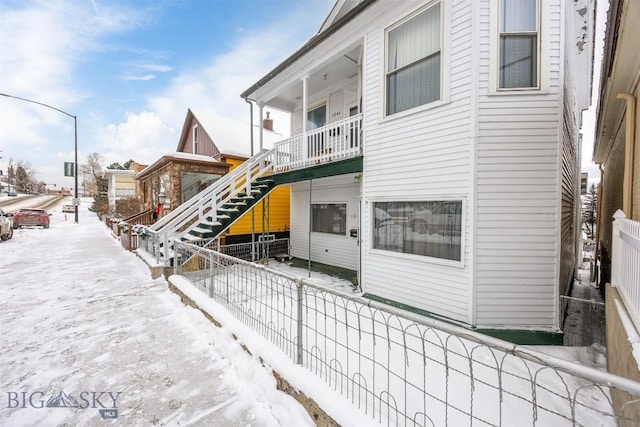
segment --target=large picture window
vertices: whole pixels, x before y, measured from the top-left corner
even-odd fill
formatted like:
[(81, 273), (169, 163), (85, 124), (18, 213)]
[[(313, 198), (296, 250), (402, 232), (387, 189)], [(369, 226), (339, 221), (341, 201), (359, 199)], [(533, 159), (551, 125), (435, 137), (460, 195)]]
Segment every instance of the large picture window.
[(441, 99), (441, 8), (439, 3), (421, 12), (387, 32), (387, 72), (386, 76), (387, 114), (390, 115)]
[(462, 260), (462, 201), (458, 200), (446, 201), (402, 202), (377, 202), (373, 204), (374, 222), (374, 231), (373, 248), (397, 252), (458, 261)]
[(500, 0), (500, 4), (499, 77), (499, 88), (503, 89), (524, 88), (534, 88), (538, 86), (538, 9), (537, 0)]
[(339, 235), (346, 235), (346, 227), (347, 207), (346, 203), (326, 203), (322, 204), (312, 204), (312, 231)]

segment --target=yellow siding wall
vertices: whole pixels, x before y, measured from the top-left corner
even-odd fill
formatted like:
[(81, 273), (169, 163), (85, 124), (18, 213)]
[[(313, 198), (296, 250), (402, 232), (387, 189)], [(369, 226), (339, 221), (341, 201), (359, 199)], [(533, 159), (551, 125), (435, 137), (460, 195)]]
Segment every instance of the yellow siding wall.
[[(290, 190), (288, 186), (279, 186), (273, 190), (268, 196), (269, 197), (268, 222), (267, 231), (271, 232), (288, 231), (290, 228)], [(227, 235), (237, 235), (250, 234), (252, 230), (251, 217), (251, 210), (249, 210), (229, 229)], [(255, 233), (262, 233), (263, 202), (261, 200), (252, 210), (255, 211)], [(243, 160), (232, 158), (224, 158), (225, 162), (231, 164), (230, 171), (241, 164)]]

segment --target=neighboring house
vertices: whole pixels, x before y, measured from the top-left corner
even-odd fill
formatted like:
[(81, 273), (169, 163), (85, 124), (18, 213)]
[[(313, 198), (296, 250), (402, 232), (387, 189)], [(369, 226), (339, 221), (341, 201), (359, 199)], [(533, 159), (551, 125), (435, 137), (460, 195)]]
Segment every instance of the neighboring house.
[[(593, 160), (601, 166), (602, 173), (598, 197), (599, 204), (597, 234), (599, 258), (601, 268), (600, 287), (606, 287), (607, 365), (611, 372), (640, 382), (640, 116), (638, 105), (640, 94), (640, 56), (638, 52), (638, 41), (640, 37), (640, 2), (633, 0), (611, 0), (607, 19), (605, 43), (603, 56)], [(616, 410), (620, 410), (630, 397), (618, 393), (612, 395)], [(627, 405), (634, 411), (630, 418), (640, 419), (640, 411), (632, 405)], [(623, 245), (622, 231), (625, 236)], [(612, 226), (615, 218), (616, 227)]]
[(115, 212), (116, 208), (116, 202), (124, 198), (132, 198), (136, 196), (135, 187), (136, 189), (135, 180), (136, 170), (106, 169), (102, 174), (102, 178), (107, 180), (108, 184), (107, 195), (110, 212)]
[(191, 154), (180, 152), (165, 154), (135, 176), (137, 183), (137, 193), (145, 210), (152, 210), (161, 204), (161, 215), (166, 215), (178, 206), (195, 195), (227, 173), (230, 165), (205, 155)]
[(530, 0), (415, 0), (399, 2), (338, 0), (317, 34), (241, 95), (261, 107), (272, 106), (291, 113), (291, 138), (274, 145), (272, 182), (291, 186), (291, 243), (294, 256), (358, 271), (364, 296), (424, 314), (439, 317), (524, 343), (561, 341), (560, 296), (569, 293), (580, 258), (580, 113), (589, 106), (593, 52), (594, 1)]
[[(146, 208), (156, 207), (159, 202), (162, 206), (162, 216), (166, 215), (198, 194), (249, 158), (245, 155), (251, 150), (249, 127), (236, 121), (204, 112), (195, 113), (189, 108), (186, 116), (176, 152), (165, 155), (137, 175), (139, 193)], [(222, 244), (250, 242), (252, 230), (257, 234), (267, 233), (279, 238), (288, 237), (289, 217), (289, 189), (285, 187), (276, 190), (269, 197), (270, 202), (265, 210), (270, 216), (264, 231), (262, 225), (262, 205), (257, 205), (253, 228), (250, 215), (246, 215), (234, 222), (232, 227), (226, 229), (224, 235), (219, 236)]]

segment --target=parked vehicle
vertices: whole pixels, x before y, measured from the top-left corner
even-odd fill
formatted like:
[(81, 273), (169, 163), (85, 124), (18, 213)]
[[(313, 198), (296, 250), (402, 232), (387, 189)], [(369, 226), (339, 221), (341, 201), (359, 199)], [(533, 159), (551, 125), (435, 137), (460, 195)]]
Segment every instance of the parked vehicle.
[(44, 228), (49, 228), (50, 222), (50, 215), (47, 211), (43, 209), (31, 208), (23, 208), (13, 216), (13, 228), (16, 229), (26, 226), (41, 226)]
[(17, 196), (17, 192), (12, 190), (8, 192), (7, 195), (10, 196), (16, 197)]
[(6, 213), (0, 208), (0, 240), (5, 241), (11, 239), (13, 235), (13, 228), (11, 214)]
[(75, 213), (75, 207), (74, 205), (70, 205), (66, 204), (62, 206), (62, 212), (65, 213)]

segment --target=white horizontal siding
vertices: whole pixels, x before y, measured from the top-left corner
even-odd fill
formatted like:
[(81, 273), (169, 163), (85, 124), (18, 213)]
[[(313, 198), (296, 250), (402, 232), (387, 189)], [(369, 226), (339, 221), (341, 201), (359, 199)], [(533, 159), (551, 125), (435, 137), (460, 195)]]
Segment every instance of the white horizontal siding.
[(551, 16), (540, 17), (548, 23), (549, 33), (540, 35), (548, 45), (548, 50), (542, 53), (549, 56), (549, 93), (494, 95), (489, 93), (490, 70), (489, 61), (489, 20), (491, 12), (488, 0), (480, 6), (479, 72), (478, 133), (476, 176), (477, 201), (476, 220), (476, 313), (475, 324), (480, 327), (512, 327), (554, 329), (558, 324), (556, 316), (557, 303), (558, 253), (559, 227), (558, 223), (559, 195), (558, 161), (560, 142), (560, 52), (560, 15), (559, 0), (548, 3)]
[[(342, 236), (326, 233), (311, 232), (311, 260), (316, 262), (353, 270), (357, 270), (359, 253), (357, 238), (349, 236), (349, 230), (359, 228), (359, 212), (358, 185), (354, 183), (353, 174), (313, 180), (311, 191), (312, 203), (347, 203), (347, 235)], [(291, 184), (291, 229), (290, 233), (291, 251), (292, 256), (303, 259), (309, 259), (309, 181)]]
[[(470, 317), (471, 278), (468, 262), (458, 265), (427, 257), (414, 256), (371, 249), (371, 224), (370, 215), (371, 203), (383, 200), (433, 200), (457, 198), (465, 201), (464, 259), (469, 255), (470, 233), (468, 200), (472, 181), (472, 150), (470, 93), (472, 80), (470, 66), (472, 39), (469, 29), (471, 25), (471, 8), (464, 2), (450, 2), (451, 20), (445, 24), (444, 33), (450, 34), (450, 51), (442, 53), (449, 56), (449, 67), (442, 81), (450, 80), (448, 87), (449, 98), (436, 107), (399, 114), (395, 117), (383, 118), (384, 104), (384, 76), (382, 72), (384, 61), (384, 30), (378, 29), (366, 33), (364, 47), (363, 89), (364, 130), (365, 140), (364, 177), (365, 217), (362, 223), (365, 230), (362, 243), (364, 247), (362, 279), (365, 292), (459, 321), (468, 322)], [(390, 23), (402, 18), (407, 12), (398, 7), (394, 11), (398, 16), (389, 18)]]

